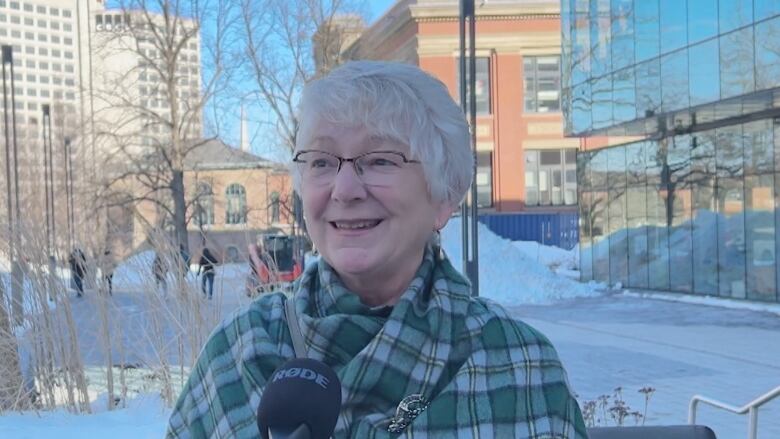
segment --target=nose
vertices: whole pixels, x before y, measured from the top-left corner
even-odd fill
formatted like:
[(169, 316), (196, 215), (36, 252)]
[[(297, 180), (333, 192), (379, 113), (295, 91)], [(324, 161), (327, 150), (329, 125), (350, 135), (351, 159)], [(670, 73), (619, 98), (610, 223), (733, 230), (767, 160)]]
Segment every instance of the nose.
[(344, 162), (339, 171), (334, 178), (331, 194), (331, 199), (343, 202), (350, 202), (365, 199), (367, 195), (365, 186), (360, 179), (357, 173), (353, 162)]

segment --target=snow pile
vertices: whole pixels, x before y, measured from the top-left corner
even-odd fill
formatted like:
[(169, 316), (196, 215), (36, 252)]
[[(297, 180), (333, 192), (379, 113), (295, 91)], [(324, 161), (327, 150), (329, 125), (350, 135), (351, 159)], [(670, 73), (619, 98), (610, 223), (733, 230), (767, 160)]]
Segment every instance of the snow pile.
[(579, 280), (578, 263), (578, 259), (579, 251), (577, 245), (571, 250), (567, 250), (553, 246), (547, 246), (534, 241), (514, 241), (512, 244), (524, 254), (528, 258), (546, 266), (551, 270), (557, 274), (563, 274), (576, 280)]
[(152, 267), (155, 255), (154, 251), (148, 250), (133, 255), (119, 264), (114, 271), (113, 282), (118, 288), (141, 288), (153, 284), (154, 280), (152, 276)]
[(160, 397), (155, 395), (143, 395), (128, 401), (128, 408), (111, 411), (105, 411), (105, 399), (93, 405), (93, 409), (102, 410), (87, 416), (77, 416), (62, 410), (47, 412), (16, 414), (7, 414), (0, 417), (2, 438), (44, 439), (48, 438), (71, 439), (98, 438), (125, 439), (149, 439), (163, 437), (170, 411), (166, 408)]
[[(583, 284), (569, 278), (558, 276), (543, 263), (529, 257), (512, 242), (495, 234), (486, 226), (479, 223), (479, 250), (480, 296), (486, 297), (508, 306), (522, 304), (543, 304), (569, 298), (598, 295), (601, 285), (595, 283)], [(452, 218), (442, 232), (442, 245), (453, 264), (458, 270), (462, 270), (461, 233), (461, 218)], [(539, 254), (544, 254), (543, 261), (555, 260), (555, 254), (548, 255), (549, 248), (542, 248)]]

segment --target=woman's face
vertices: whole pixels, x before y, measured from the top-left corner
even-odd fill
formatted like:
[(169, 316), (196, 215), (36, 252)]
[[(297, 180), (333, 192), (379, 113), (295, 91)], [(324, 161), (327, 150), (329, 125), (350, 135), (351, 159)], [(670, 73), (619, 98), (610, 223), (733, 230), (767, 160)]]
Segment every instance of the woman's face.
[[(355, 276), (378, 274), (377, 279), (414, 265), (412, 270), (416, 269), (428, 239), (434, 230), (443, 227), (453, 210), (443, 203), (436, 203), (431, 200), (421, 164), (408, 162), (398, 170), (392, 184), (380, 186), (370, 186), (363, 183), (350, 162), (344, 162), (340, 170), (329, 184), (313, 184), (303, 175), (301, 183), (301, 193), (308, 231), (315, 245), (327, 262), (340, 274)], [(351, 158), (370, 151), (397, 151), (410, 158), (409, 146), (371, 136), (364, 127), (337, 125), (320, 120), (312, 129), (312, 139), (304, 149), (322, 151), (346, 158)]]

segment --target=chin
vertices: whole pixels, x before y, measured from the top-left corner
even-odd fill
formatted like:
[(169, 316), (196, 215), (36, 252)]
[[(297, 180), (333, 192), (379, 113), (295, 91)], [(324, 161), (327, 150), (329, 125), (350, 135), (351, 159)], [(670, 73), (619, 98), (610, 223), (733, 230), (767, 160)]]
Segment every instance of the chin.
[(326, 259), (334, 269), (338, 272), (353, 274), (358, 274), (371, 271), (379, 265), (375, 263), (375, 256), (371, 252), (364, 249), (358, 249), (348, 248), (346, 249), (339, 249), (332, 252), (331, 257)]

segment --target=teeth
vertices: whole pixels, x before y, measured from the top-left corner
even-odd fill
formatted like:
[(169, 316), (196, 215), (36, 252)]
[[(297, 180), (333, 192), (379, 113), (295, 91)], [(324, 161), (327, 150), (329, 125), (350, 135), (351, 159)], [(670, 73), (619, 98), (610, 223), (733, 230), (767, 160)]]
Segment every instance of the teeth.
[(380, 221), (362, 221), (360, 222), (351, 222), (347, 223), (341, 222), (334, 222), (335, 226), (339, 229), (345, 229), (352, 230), (368, 228), (376, 226)]

